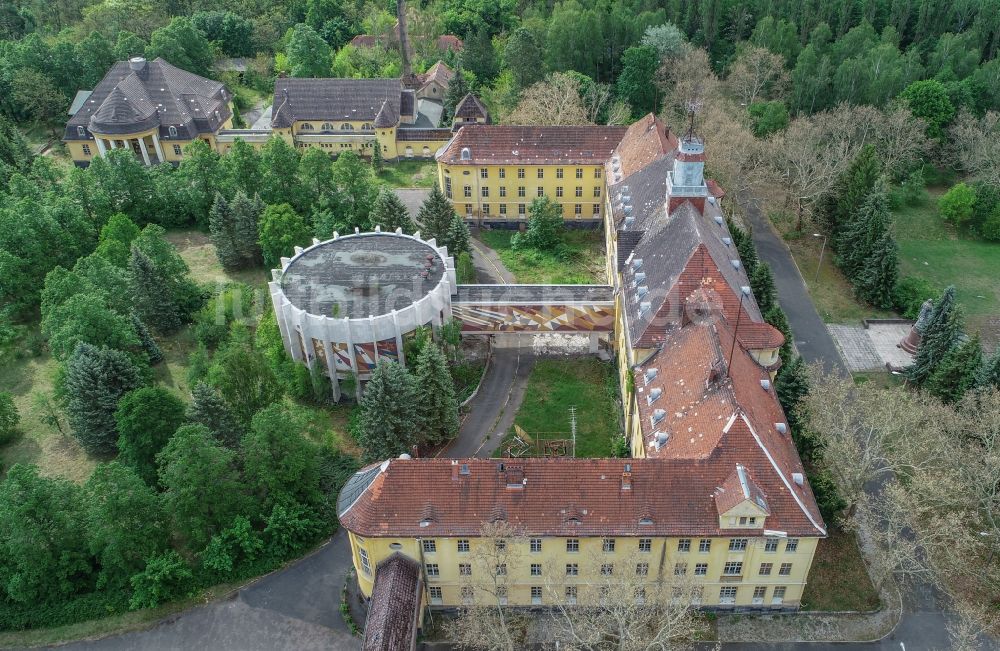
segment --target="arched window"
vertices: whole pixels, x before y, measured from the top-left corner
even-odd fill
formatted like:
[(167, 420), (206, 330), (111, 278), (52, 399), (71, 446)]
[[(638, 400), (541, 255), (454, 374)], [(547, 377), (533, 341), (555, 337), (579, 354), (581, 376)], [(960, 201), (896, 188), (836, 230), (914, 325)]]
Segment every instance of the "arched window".
[(176, 127), (171, 125), (172, 126), (168, 126), (168, 135), (171, 137), (177, 137), (177, 131)]
[(407, 146), (405, 149), (405, 155), (408, 159), (413, 157), (413, 150), (411, 146)]
[(353, 125), (349, 123), (343, 123), (341, 126), (341, 130), (348, 131), (353, 131), (354, 129)]
[(81, 126), (77, 126), (77, 130), (78, 136), (82, 137), (86, 137), (86, 131), (85, 127)]
[(428, 146), (424, 146), (422, 152), (424, 157), (429, 157), (431, 153), (430, 149)]
[(300, 131), (310, 131), (314, 130), (313, 124), (309, 123), (302, 123), (300, 127)]
[(372, 130), (373, 128), (371, 124), (369, 123), (364, 123), (361, 128), (363, 130)]
[(335, 130), (335, 129), (332, 123), (328, 122), (324, 122), (322, 125), (321, 129), (324, 131), (331, 131)]
[(467, 147), (461, 149), (460, 156), (461, 160), (471, 160), (471, 150)]

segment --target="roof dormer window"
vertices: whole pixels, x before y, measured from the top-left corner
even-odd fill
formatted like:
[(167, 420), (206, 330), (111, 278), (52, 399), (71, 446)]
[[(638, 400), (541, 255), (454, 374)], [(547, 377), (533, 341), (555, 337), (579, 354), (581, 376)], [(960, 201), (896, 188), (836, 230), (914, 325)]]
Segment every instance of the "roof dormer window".
[(176, 127), (171, 125), (172, 126), (168, 126), (168, 133), (169, 137), (177, 137), (178, 133)]
[(87, 133), (85, 127), (81, 126), (77, 126), (77, 132), (78, 136), (82, 137), (86, 137)]

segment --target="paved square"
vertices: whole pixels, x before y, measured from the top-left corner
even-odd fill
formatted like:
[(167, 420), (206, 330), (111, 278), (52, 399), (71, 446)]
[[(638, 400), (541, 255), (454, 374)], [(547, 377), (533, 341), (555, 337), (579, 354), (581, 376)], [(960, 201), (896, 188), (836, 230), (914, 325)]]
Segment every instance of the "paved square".
[(850, 371), (855, 372), (886, 370), (886, 362), (895, 367), (904, 367), (912, 364), (912, 357), (896, 345), (908, 334), (912, 325), (908, 323), (871, 323), (867, 329), (862, 326), (853, 326), (828, 323), (827, 327), (838, 347)]

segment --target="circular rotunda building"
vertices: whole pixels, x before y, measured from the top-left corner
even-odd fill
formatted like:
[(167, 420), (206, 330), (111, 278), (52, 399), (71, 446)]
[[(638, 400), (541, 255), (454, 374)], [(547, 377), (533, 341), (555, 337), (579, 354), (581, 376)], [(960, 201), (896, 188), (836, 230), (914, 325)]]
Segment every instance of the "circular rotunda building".
[(452, 296), (457, 289), (454, 264), (445, 247), (438, 247), (435, 241), (397, 232), (371, 232), (341, 236), (335, 232), (333, 239), (321, 242), (317, 240), (308, 248), (296, 247), (294, 257), (281, 259), (281, 269), (274, 269), (269, 287), (276, 317), (286, 350), (295, 359), (311, 365), (318, 364), (332, 379), (334, 398), (339, 400), (342, 380), (355, 377), (354, 392), (360, 391), (360, 382), (366, 380), (380, 359), (386, 358), (405, 363), (403, 341), (421, 326), (439, 326), (450, 318)]

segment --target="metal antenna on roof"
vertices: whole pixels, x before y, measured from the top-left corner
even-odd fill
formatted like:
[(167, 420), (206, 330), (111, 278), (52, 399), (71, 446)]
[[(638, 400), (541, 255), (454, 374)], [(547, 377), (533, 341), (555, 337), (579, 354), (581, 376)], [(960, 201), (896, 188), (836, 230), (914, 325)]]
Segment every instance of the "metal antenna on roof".
[(572, 455), (575, 459), (576, 449), (577, 422), (576, 417), (576, 406), (574, 405), (569, 406), (572, 443)]
[(686, 110), (689, 122), (688, 129), (685, 139), (690, 140), (694, 139), (695, 127), (695, 115), (701, 111), (703, 103), (700, 98), (700, 84), (693, 89), (692, 96), (686, 101)]
[(751, 295), (751, 288), (748, 286), (742, 286), (740, 289), (740, 302), (736, 322), (733, 333), (733, 340), (726, 370), (727, 375), (731, 377), (731, 372), (730, 370), (735, 349), (739, 324), (741, 319), (743, 302), (745, 297)]

